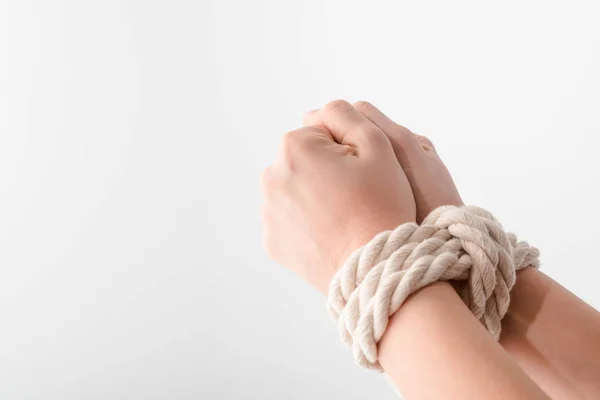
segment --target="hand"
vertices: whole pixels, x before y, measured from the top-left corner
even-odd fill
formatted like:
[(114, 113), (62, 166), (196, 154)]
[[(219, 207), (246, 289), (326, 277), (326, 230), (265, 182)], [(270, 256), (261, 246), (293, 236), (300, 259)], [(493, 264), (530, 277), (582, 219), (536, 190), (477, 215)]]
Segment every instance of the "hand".
[[(407, 397), (437, 397), (441, 395), (464, 398), (469, 397), (480, 398), (482, 393), (490, 393), (489, 381), (480, 377), (494, 376), (506, 382), (498, 396), (504, 398), (547, 398), (527, 377), (522, 371), (511, 364), (511, 360), (498, 347), (472, 316), (447, 283), (437, 283), (426, 288), (411, 297), (393, 317), (379, 347), (380, 361), (386, 372)], [(447, 169), (439, 157), (431, 141), (395, 123), (368, 102), (354, 103), (354, 108), (384, 133), (392, 145), (397, 161), (410, 185), (416, 204), (417, 222), (421, 222), (433, 209), (443, 205), (463, 205), (462, 200)], [(440, 368), (433, 374), (439, 377), (452, 377), (452, 370), (472, 368), (472, 373), (446, 380), (442, 379), (435, 385), (422, 385), (423, 380), (431, 376), (431, 365)], [(326, 110), (316, 110), (305, 115), (304, 123), (309, 126), (325, 124), (327, 115)], [(429, 318), (421, 318), (426, 313)], [(543, 379), (547, 382), (553, 379)]]
[(263, 205), (264, 241), (266, 249), (273, 259), (291, 269), (322, 292), (327, 293), (329, 282), (336, 271), (353, 251), (370, 240), (378, 233), (415, 220), (416, 209), (409, 183), (397, 160), (391, 143), (384, 133), (351, 105), (344, 101), (333, 101), (318, 112), (319, 123), (287, 133), (284, 138), (278, 161), (264, 171), (262, 179), (265, 201)]
[[(421, 222), (433, 209), (443, 205), (464, 205), (461, 198), (449, 172), (438, 155), (434, 146), (430, 140), (423, 136), (415, 134), (406, 128), (397, 124), (370, 103), (362, 101), (354, 104), (355, 108), (387, 135), (392, 145), (397, 158), (410, 184), (415, 200), (417, 211), (417, 222)], [(322, 120), (321, 113), (317, 111), (312, 111), (305, 115), (304, 121), (305, 125), (320, 124)]]

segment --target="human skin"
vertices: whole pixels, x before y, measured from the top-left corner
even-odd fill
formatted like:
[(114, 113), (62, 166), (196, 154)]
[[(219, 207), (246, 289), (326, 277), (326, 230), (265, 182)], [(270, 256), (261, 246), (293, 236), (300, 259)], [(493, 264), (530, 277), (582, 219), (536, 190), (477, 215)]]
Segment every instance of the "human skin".
[[(417, 219), (415, 200), (408, 178), (400, 166), (392, 143), (382, 130), (347, 102), (336, 100), (317, 112), (322, 123), (291, 132), (285, 136), (278, 161), (263, 172), (262, 181), (265, 198), (263, 209), (265, 247), (273, 259), (291, 269), (325, 294), (332, 276), (353, 251), (370, 240), (377, 233)], [(489, 335), (469, 311), (448, 283), (437, 283), (416, 293), (394, 314), (379, 346), (380, 363), (406, 398), (487, 399), (544, 399), (548, 398)]]
[(512, 292), (511, 306), (503, 322), (503, 331), (500, 342), (536, 383), (555, 399), (600, 399), (600, 313), (540, 271), (529, 268), (517, 273), (517, 282)]
[[(287, 133), (283, 139), (277, 162), (263, 172), (261, 179), (265, 195), (262, 209), (264, 232), (263, 239), (266, 250), (273, 259), (289, 268), (322, 292), (327, 293), (330, 280), (342, 261), (364, 242), (366, 237), (371, 238), (382, 230), (391, 229), (403, 222), (415, 220), (416, 211), (409, 183), (395, 157), (391, 144), (385, 135), (359, 112), (340, 118), (340, 110), (331, 105), (325, 109), (324, 117), (332, 129), (323, 126), (307, 127)], [(351, 126), (351, 133), (345, 130)]]
[[(500, 343), (540, 387), (554, 399), (600, 399), (600, 316), (598, 312), (541, 272), (530, 268), (518, 272), (516, 284), (511, 293), (511, 305), (503, 321), (503, 331)], [(433, 143), (423, 136), (413, 134), (410, 130), (395, 123), (369, 102), (357, 102), (354, 107), (383, 131), (390, 140), (399, 163), (405, 172), (415, 198), (418, 221), (422, 220), (430, 211), (442, 205), (463, 205), (463, 202), (447, 169), (435, 150)], [(314, 111), (305, 115), (304, 123), (309, 125), (321, 123), (320, 111)]]

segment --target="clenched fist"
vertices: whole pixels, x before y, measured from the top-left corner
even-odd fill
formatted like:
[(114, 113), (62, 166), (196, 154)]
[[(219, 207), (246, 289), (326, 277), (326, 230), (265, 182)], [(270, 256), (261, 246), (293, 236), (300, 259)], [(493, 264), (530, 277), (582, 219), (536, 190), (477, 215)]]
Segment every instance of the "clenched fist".
[[(367, 102), (361, 101), (354, 104), (354, 108), (380, 129), (387, 136), (391, 143), (397, 159), (409, 182), (414, 196), (417, 209), (417, 223), (422, 222), (425, 217), (436, 208), (445, 205), (451, 205), (462, 206), (463, 202), (448, 170), (438, 155), (432, 142), (427, 138), (421, 135), (415, 134), (408, 129), (394, 122), (373, 105)], [(323, 119), (322, 114), (319, 109), (305, 114), (304, 121), (306, 126), (321, 124)]]
[(262, 181), (265, 199), (263, 205), (264, 241), (266, 249), (274, 260), (295, 272), (322, 292), (327, 293), (329, 283), (333, 275), (353, 251), (370, 240), (379, 232), (394, 228), (403, 223), (416, 221), (416, 208), (410, 185), (396, 158), (392, 144), (384, 132), (346, 101), (334, 101), (318, 111), (320, 125), (309, 126), (287, 133), (283, 140), (278, 161), (263, 172)]

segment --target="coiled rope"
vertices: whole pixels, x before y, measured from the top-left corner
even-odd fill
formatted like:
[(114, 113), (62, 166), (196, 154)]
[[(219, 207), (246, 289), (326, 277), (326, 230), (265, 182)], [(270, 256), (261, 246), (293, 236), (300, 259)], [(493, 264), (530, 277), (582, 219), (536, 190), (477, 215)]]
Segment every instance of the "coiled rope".
[(476, 207), (443, 206), (431, 212), (421, 225), (406, 223), (393, 230), (380, 233), (366, 245), (355, 251), (331, 281), (328, 298), (328, 309), (332, 317), (337, 321), (342, 341), (353, 349), (354, 356), (358, 364), (367, 368), (382, 371), (377, 356), (377, 344), (385, 332), (389, 319), (412, 293), (436, 281), (455, 281), (458, 292), (464, 302), (497, 341), (500, 335), (501, 321), (508, 309), (511, 289), (515, 285), (516, 271), (528, 266), (539, 267), (539, 251), (525, 242), (518, 242), (514, 234), (506, 233), (498, 221), (486, 210)]

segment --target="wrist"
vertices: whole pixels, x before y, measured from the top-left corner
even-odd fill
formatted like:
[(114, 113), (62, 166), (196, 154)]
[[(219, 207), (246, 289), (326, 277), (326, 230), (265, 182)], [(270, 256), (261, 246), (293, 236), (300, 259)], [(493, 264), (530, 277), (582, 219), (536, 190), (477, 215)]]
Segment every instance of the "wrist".
[(541, 272), (534, 268), (527, 267), (521, 270), (516, 273), (516, 281), (511, 293), (511, 302), (506, 315), (503, 321), (503, 339), (516, 331), (524, 334), (528, 328), (534, 321), (549, 288), (544, 282)]
[(339, 271), (354, 252), (369, 242), (377, 235), (382, 232), (392, 230), (405, 223), (415, 223), (415, 215), (410, 215), (410, 213), (397, 212), (393, 213), (383, 213), (363, 219), (364, 223), (355, 224), (359, 227), (354, 229), (347, 235), (341, 234), (337, 237), (342, 238), (343, 236), (347, 240), (336, 246), (331, 247), (340, 249), (336, 252), (340, 256), (334, 257), (330, 267), (326, 270), (324, 275), (321, 280), (321, 284), (316, 285), (319, 290), (326, 295), (328, 294), (330, 282), (335, 274)]
[(418, 321), (420, 326), (429, 325), (439, 316), (446, 315), (450, 309), (463, 308), (467, 308), (460, 299), (451, 284), (445, 281), (439, 281), (425, 287), (410, 296), (398, 311), (390, 317), (390, 321), (387, 329), (379, 344), (379, 349), (380, 361), (385, 370), (387, 362), (394, 362), (395, 358), (393, 348), (398, 337), (406, 334), (410, 334), (409, 331), (417, 326), (413, 321)]
[[(446, 282), (436, 282), (413, 294), (392, 317), (385, 333), (379, 344), (379, 360), (384, 370), (406, 398), (438, 398), (442, 395), (460, 395), (460, 399), (473, 399), (488, 398), (491, 391), (498, 392), (494, 398), (515, 398), (548, 399), (516, 365), (512, 359), (505, 353), (481, 324), (471, 313), (450, 284)], [(431, 377), (436, 377), (435, 384), (431, 384)]]

